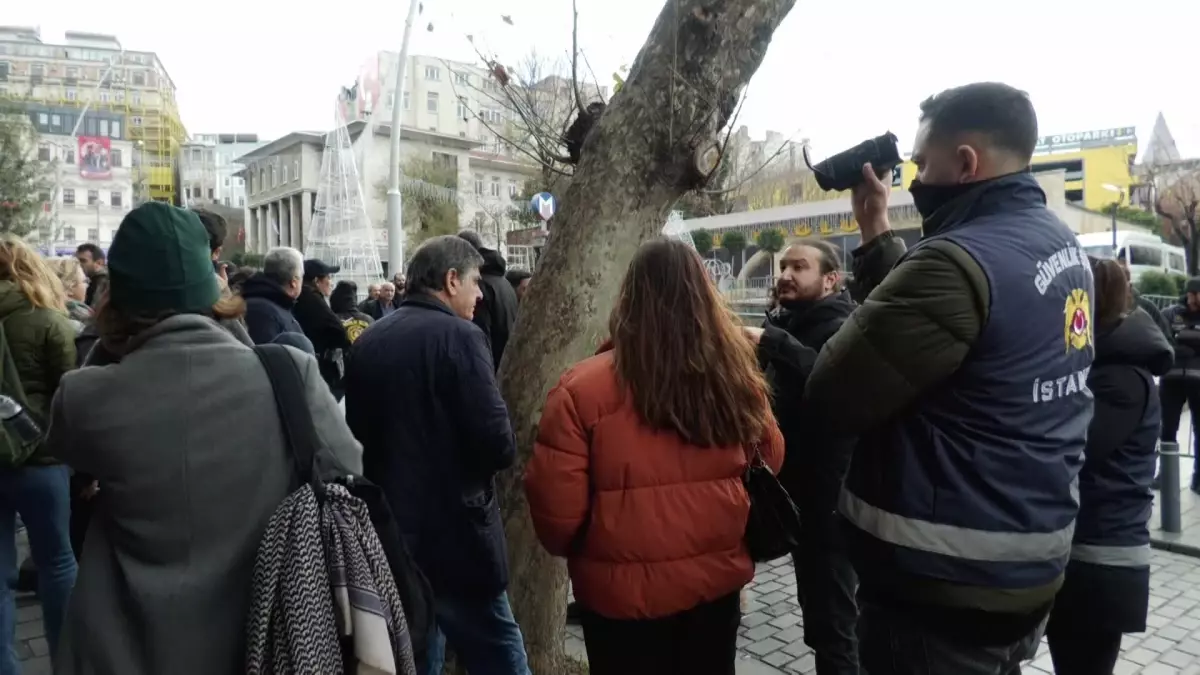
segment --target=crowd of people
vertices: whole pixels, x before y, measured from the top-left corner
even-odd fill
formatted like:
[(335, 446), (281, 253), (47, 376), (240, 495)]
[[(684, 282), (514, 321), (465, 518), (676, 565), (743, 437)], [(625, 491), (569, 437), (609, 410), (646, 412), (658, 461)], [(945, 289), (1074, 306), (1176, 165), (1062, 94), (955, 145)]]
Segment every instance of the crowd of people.
[[(793, 554), (797, 594), (819, 675), (1016, 675), (1046, 634), (1058, 675), (1111, 675), (1123, 633), (1145, 630), (1149, 583), (1149, 517), (1163, 402), (1181, 397), (1171, 374), (1194, 371), (1200, 323), (1200, 279), (1161, 324), (1137, 304), (1126, 272), (1114, 261), (1088, 259), (1027, 170), (1038, 134), (1034, 108), (1023, 91), (983, 82), (942, 92), (924, 102), (913, 157), (919, 172), (910, 189), (923, 221), (923, 239), (909, 251), (888, 223), (889, 184), (868, 163), (851, 199), (862, 237), (849, 284), (837, 248), (816, 238), (793, 243), (778, 256), (777, 301), (762, 327), (745, 327), (727, 305), (691, 246), (666, 238), (641, 245), (624, 276), (597, 352), (566, 370), (546, 397), (524, 483), (533, 525), (546, 552), (566, 559), (593, 675), (733, 675), (742, 610), (739, 596), (756, 571), (744, 538), (754, 504), (745, 484), (748, 466), (766, 465), (793, 498), (803, 526)], [(19, 401), (47, 431), (34, 445), (0, 441), (0, 564), (15, 575), (16, 513), (27, 530), (55, 673), (210, 675), (247, 671), (247, 622), (261, 541), (297, 482), (292, 420), (277, 419), (278, 385), (254, 346), (284, 344), (313, 433), (317, 485), (361, 477), (379, 487), (414, 570), (433, 591), (429, 626), (411, 623), (389, 672), (438, 675), (450, 648), (471, 675), (530, 675), (524, 640), (507, 595), (510, 562), (495, 478), (517, 462), (514, 422), (495, 378), (528, 292), (540, 293), (537, 277), (512, 269), (472, 231), (429, 239), (414, 251), (405, 270), (360, 292), (335, 266), (285, 247), (268, 250), (260, 271), (220, 263), (226, 225), (214, 215), (151, 202), (130, 211), (107, 251), (85, 243), (73, 259), (44, 259), (16, 237), (0, 238), (0, 392)], [(13, 590), (3, 587), (0, 674), (15, 673)], [(402, 625), (382, 597), (350, 601), (388, 614), (387, 631)], [(291, 598), (279, 612), (305, 611), (313, 598)]]

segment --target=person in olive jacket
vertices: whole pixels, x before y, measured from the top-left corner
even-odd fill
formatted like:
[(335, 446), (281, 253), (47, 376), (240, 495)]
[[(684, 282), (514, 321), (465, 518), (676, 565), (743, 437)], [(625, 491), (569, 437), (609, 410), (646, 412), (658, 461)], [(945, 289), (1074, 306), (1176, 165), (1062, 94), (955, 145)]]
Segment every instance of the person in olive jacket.
[[(0, 325), (23, 392), (4, 391), (5, 395), (23, 394), (31, 416), (45, 428), (49, 426), (50, 403), (63, 375), (76, 366), (75, 330), (67, 316), (62, 285), (50, 267), (30, 247), (17, 238), (7, 235), (0, 237)], [(49, 651), (54, 654), (77, 568), (69, 534), (70, 496), (70, 470), (39, 445), (23, 463), (6, 456), (0, 476), (0, 527), (0, 547), (9, 552), (0, 563), (6, 579), (16, 578), (14, 515), (19, 513), (29, 535), (32, 557), (37, 568), (38, 588)], [(0, 672), (20, 672), (12, 646), (13, 634), (11, 629), (0, 636)], [(11, 627), (15, 624), (14, 595), (8, 584), (0, 584), (0, 625)]]

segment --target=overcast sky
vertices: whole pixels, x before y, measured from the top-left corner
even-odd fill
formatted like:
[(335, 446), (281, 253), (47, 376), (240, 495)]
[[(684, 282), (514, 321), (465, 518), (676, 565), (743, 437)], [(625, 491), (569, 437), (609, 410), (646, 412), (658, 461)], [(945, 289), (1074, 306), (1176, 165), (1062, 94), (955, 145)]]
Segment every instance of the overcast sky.
[[(1157, 113), (1162, 110), (1184, 156), (1200, 155), (1200, 87), (1196, 83), (1195, 28), (1200, 6), (1195, 0), (1140, 0), (1136, 3), (1100, 3), (1083, 0), (1005, 0), (1001, 4), (953, 0), (859, 0), (852, 2), (798, 0), (752, 82), (741, 120), (759, 138), (767, 128), (798, 139), (810, 138), (819, 157), (891, 128), (909, 146), (921, 99), (946, 87), (981, 80), (1000, 80), (1025, 89), (1032, 95), (1044, 134), (1136, 125), (1143, 150)], [(126, 48), (157, 51), (177, 86), (184, 120), (189, 132), (255, 132), (268, 139), (296, 129), (324, 129), (332, 125), (332, 101), (340, 86), (352, 84), (360, 66), (376, 49), (399, 49), (407, 0), (301, 4), (213, 0), (181, 7), (147, 0), (60, 0), (52, 6), (31, 2), (8, 2), (0, 22), (41, 27), (45, 41), (59, 41), (66, 29), (116, 34)], [(571, 6), (564, 0), (427, 0), (415, 27), (411, 52), (469, 61), (476, 60), (466, 35), (504, 62), (515, 63), (533, 49), (550, 58), (565, 58), (570, 48)], [(634, 59), (661, 6), (644, 0), (579, 0), (581, 47), (601, 83), (611, 84), (611, 72)]]

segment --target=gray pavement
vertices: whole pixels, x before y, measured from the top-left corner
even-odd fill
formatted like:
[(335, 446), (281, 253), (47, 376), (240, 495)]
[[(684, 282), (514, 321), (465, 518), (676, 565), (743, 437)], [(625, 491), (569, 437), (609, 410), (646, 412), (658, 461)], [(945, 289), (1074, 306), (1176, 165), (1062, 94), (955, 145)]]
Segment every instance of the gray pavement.
[[(1145, 633), (1125, 636), (1121, 656), (1113, 675), (1200, 675), (1200, 497), (1190, 492), (1187, 485), (1192, 471), (1192, 459), (1181, 461), (1183, 533), (1176, 535), (1159, 531), (1157, 505), (1151, 524), (1152, 536), (1160, 550), (1153, 552), (1149, 625)], [(803, 643), (803, 622), (796, 600), (796, 586), (790, 558), (759, 566), (754, 582), (747, 589), (747, 610), (739, 636), (738, 675), (807, 675), (815, 672), (812, 651)], [(18, 596), (17, 649), (26, 675), (41, 675), (51, 673), (41, 619), (41, 609), (33, 595)], [(1046, 675), (1054, 672), (1044, 643), (1035, 659), (1023, 669), (1024, 675)], [(584, 657), (583, 635), (577, 626), (568, 626), (565, 640), (568, 652)], [(1187, 412), (1178, 438), (1182, 449), (1189, 449)], [(28, 550), (22, 540), (19, 552), (22, 558)]]

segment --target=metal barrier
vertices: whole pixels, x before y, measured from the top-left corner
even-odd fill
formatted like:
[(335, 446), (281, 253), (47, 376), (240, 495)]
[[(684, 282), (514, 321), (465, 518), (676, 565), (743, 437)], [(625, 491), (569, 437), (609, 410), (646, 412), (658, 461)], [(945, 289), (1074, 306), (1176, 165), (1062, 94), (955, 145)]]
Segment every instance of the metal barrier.
[(1181, 484), (1180, 469), (1180, 457), (1185, 455), (1180, 452), (1178, 442), (1160, 442), (1159, 451), (1160, 461), (1159, 471), (1160, 527), (1164, 532), (1178, 534), (1182, 530), (1180, 495)]

